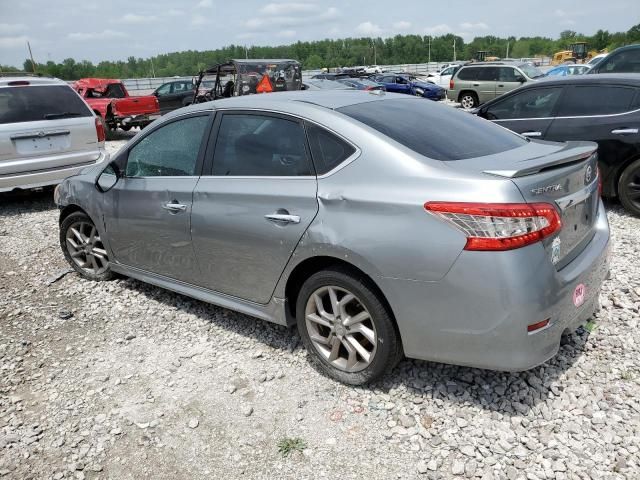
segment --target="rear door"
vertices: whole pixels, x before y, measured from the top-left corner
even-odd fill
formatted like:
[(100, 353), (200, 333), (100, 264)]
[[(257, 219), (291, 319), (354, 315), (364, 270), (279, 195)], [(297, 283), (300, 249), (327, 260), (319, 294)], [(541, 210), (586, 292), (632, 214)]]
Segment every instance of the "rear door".
[(531, 138), (542, 139), (548, 139), (547, 133), (552, 123), (563, 88), (558, 86), (542, 87), (527, 88), (511, 93), (481, 109), (479, 115), (511, 130)]
[(21, 86), (0, 87), (0, 175), (46, 170), (94, 162), (98, 158), (99, 149), (94, 116), (90, 109), (74, 90), (65, 85), (24, 85)]
[(484, 103), (496, 97), (496, 86), (498, 75), (498, 67), (483, 67), (478, 69), (478, 73), (477, 82), (474, 82), (473, 85), (478, 94), (480, 104)]
[[(562, 141), (573, 140), (588, 140), (598, 142), (599, 161), (611, 168), (604, 169), (605, 172), (616, 172), (618, 166), (637, 155), (640, 142), (640, 116), (636, 110), (640, 109), (640, 100), (636, 88), (619, 85), (577, 85), (567, 89), (563, 96), (555, 119), (546, 136), (548, 140)], [(604, 178), (604, 184), (609, 185), (608, 179)]]
[(192, 217), (192, 232), (197, 261), (202, 273), (202, 285), (212, 290), (261, 304), (268, 303), (278, 280), (297, 244), (318, 211), (316, 178), (312, 166), (302, 122), (295, 117), (255, 112), (225, 112), (216, 118), (217, 140), (212, 142), (210, 149), (214, 152), (209, 174), (202, 177), (195, 190)]
[(109, 245), (117, 262), (132, 267), (197, 285), (200, 275), (194, 253), (190, 231), (193, 193), (200, 174), (204, 149), (211, 125), (211, 114), (203, 112), (178, 117), (153, 130), (125, 152), (126, 157), (125, 176), (119, 180), (113, 188), (104, 194), (103, 201), (104, 220), (109, 239)]

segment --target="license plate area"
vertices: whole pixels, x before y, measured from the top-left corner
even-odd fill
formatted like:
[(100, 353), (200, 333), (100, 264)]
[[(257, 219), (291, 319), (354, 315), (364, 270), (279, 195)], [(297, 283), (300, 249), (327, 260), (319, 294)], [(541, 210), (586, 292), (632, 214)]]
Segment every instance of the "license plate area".
[(70, 148), (70, 134), (58, 135), (44, 136), (40, 137), (22, 138), (14, 139), (15, 148), (17, 153), (23, 155), (35, 155), (55, 152), (64, 151)]
[(563, 211), (562, 218), (562, 229), (560, 237), (561, 241), (560, 258), (562, 259), (568, 255), (592, 232), (593, 226), (596, 220), (598, 204), (597, 190), (581, 202), (568, 207)]

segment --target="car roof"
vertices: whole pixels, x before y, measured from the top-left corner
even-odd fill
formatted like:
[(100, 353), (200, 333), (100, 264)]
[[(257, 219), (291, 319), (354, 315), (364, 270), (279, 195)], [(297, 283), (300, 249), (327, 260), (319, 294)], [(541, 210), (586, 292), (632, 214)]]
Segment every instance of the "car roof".
[[(233, 109), (254, 109), (258, 108), (262, 110), (287, 111), (291, 108), (298, 110), (305, 105), (314, 110), (320, 107), (333, 110), (343, 107), (377, 101), (382, 101), (394, 99), (410, 99), (414, 97), (403, 94), (387, 93), (372, 93), (365, 91), (347, 89), (343, 90), (333, 89), (329, 90), (316, 90), (281, 92), (253, 95), (247, 95), (197, 104), (173, 112), (192, 112), (232, 108)], [(172, 116), (170, 112), (167, 117)]]
[(48, 85), (69, 85), (64, 81), (56, 78), (48, 77), (20, 76), (10, 76), (6, 77), (0, 76), (0, 87), (8, 87), (11, 83), (16, 82), (29, 82), (29, 85), (35, 86)]
[(563, 77), (546, 77), (542, 78), (536, 83), (523, 85), (521, 88), (528, 88), (542, 84), (546, 85), (565, 84), (588, 85), (611, 84), (622, 84), (636, 87), (640, 87), (640, 74), (628, 73), (607, 73), (609, 74), (578, 75)]

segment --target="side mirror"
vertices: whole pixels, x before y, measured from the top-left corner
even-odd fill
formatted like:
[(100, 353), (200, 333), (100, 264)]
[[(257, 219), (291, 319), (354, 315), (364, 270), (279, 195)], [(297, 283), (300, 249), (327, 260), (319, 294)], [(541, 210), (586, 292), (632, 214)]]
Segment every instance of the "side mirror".
[(156, 97), (160, 96), (159, 95), (159, 94), (157, 90), (153, 92), (152, 91), (152, 95)]
[(110, 163), (109, 163), (107, 167), (100, 173), (96, 180), (95, 185), (98, 190), (102, 193), (104, 193), (112, 189), (116, 184), (121, 176), (121, 172), (115, 161)]
[(525, 83), (526, 81), (525, 77), (519, 76), (515, 79), (521, 83)]

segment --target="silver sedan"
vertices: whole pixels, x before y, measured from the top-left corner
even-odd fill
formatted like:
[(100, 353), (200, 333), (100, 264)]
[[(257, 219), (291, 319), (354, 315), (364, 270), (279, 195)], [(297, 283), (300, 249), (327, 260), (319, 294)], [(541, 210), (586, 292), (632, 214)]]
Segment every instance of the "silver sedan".
[(546, 361), (557, 352), (562, 334), (574, 330), (597, 309), (599, 288), (608, 271), (609, 227), (599, 195), (596, 144), (535, 142), (456, 109), (404, 95), (350, 91), (316, 91), (247, 96), (196, 105), (168, 114), (129, 142), (107, 165), (93, 167), (61, 183), (54, 196), (60, 209), (60, 242), (66, 259), (82, 277), (103, 281), (118, 273), (268, 321), (297, 327), (315, 365), (323, 372), (349, 385), (366, 383), (389, 371), (403, 356), (499, 370), (525, 370)]

